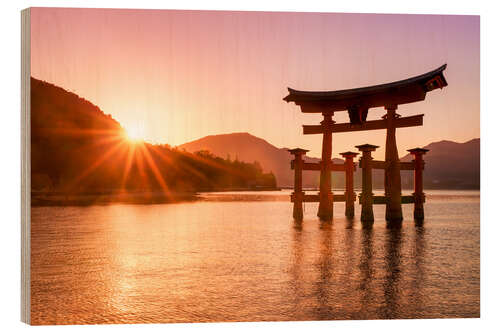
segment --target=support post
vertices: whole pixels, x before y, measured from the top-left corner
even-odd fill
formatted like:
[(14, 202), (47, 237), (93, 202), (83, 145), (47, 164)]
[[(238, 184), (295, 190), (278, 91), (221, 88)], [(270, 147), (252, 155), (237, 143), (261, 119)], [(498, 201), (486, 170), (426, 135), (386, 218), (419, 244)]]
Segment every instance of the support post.
[(294, 192), (292, 193), (293, 203), (293, 218), (298, 221), (301, 221), (303, 218), (303, 211), (302, 204), (304, 201), (305, 193), (302, 189), (302, 175), (303, 165), (304, 161), (302, 157), (309, 151), (302, 149), (298, 148), (287, 150), (294, 156), (294, 160), (292, 160), (292, 169), (294, 169)]
[(423, 172), (424, 166), (423, 155), (430, 150), (427, 149), (419, 148), (415, 148), (407, 151), (413, 155), (414, 159), (414, 194), (413, 192), (414, 200), (414, 218), (416, 222), (422, 222), (424, 219), (424, 209), (423, 205), (425, 201), (425, 195), (423, 191)]
[(384, 176), (385, 194), (387, 202), (386, 205), (386, 220), (390, 226), (400, 224), (403, 219), (402, 213), (401, 196), (401, 185), (400, 164), (396, 142), (396, 121), (400, 116), (396, 114), (397, 105), (390, 105), (385, 107), (388, 113), (385, 116), (387, 123), (386, 148), (385, 153), (385, 160), (387, 164)]
[(361, 221), (364, 228), (368, 228), (372, 226), (374, 221), (373, 208), (372, 176), (372, 169), (371, 162), (373, 159), (370, 152), (377, 150), (378, 146), (367, 144), (355, 146), (362, 152), (362, 156), (360, 159), (360, 166), (362, 169), (362, 192), (360, 196), (361, 212)]
[(345, 159), (344, 166), (345, 164), (345, 216), (349, 218), (353, 218), (355, 210), (354, 207), (355, 196), (354, 189), (354, 183), (353, 176), (355, 168), (354, 161), (353, 163), (353, 158), (357, 156), (358, 153), (347, 151), (349, 152), (344, 152), (339, 154)]
[(332, 144), (332, 133), (331, 128), (335, 122), (332, 119), (333, 111), (323, 112), (324, 119), (321, 123), (323, 131), (322, 153), (322, 157), (320, 175), (320, 190), (319, 195), (320, 199), (317, 216), (322, 220), (332, 220), (333, 216), (333, 194), (331, 190), (331, 172)]

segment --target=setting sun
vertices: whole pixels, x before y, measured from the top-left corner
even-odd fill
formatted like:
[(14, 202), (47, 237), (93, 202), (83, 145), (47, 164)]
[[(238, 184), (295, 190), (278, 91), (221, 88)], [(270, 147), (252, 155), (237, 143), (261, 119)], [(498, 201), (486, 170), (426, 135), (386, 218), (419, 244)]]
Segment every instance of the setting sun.
[(145, 136), (145, 132), (144, 125), (143, 123), (138, 122), (133, 124), (127, 125), (125, 127), (125, 131), (126, 137), (129, 141), (134, 142), (144, 141)]

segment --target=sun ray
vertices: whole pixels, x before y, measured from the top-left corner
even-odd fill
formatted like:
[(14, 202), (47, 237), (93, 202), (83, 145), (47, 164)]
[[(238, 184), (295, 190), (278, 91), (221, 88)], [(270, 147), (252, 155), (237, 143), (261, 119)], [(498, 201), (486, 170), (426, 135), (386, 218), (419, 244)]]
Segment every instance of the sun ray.
[(198, 155), (196, 154), (192, 154), (189, 156), (193, 158), (193, 159), (206, 165), (220, 170), (226, 172), (226, 173), (238, 176), (245, 176), (245, 173), (241, 171), (237, 170), (235, 170), (227, 166), (222, 165), (216, 162)]
[[(185, 171), (189, 171), (190, 172), (201, 179), (205, 180), (206, 181), (210, 181), (209, 177), (190, 165), (181, 161), (177, 161), (175, 162), (169, 157), (156, 147), (155, 146), (151, 146), (152, 150), (162, 159), (168, 164), (173, 166), (175, 170)], [(188, 156), (192, 157), (191, 154)]]
[(123, 135), (124, 131), (123, 129), (95, 129), (65, 128), (48, 128), (43, 130), (45, 132), (50, 134), (59, 135), (78, 137), (87, 136), (92, 137), (97, 135), (108, 136), (118, 136)]
[(134, 155), (138, 168), (141, 181), (143, 186), (140, 187), (143, 189), (148, 189), (150, 190), (151, 188), (147, 174), (144, 167), (144, 158), (142, 150), (142, 149), (139, 148), (144, 144), (142, 143), (138, 143), (136, 148), (140, 149), (136, 149), (136, 153)]
[(209, 177), (187, 163), (183, 163), (180, 159), (175, 161), (163, 151), (154, 145), (150, 145), (149, 147), (153, 153), (169, 166), (171, 167), (173, 171), (179, 171), (183, 174), (189, 172), (193, 175), (205, 181), (210, 181)]
[(164, 194), (168, 197), (166, 198), (171, 197), (170, 191), (162, 175), (153, 159), (150, 154), (147, 146), (141, 144), (140, 148), (146, 159), (147, 164), (148, 164), (152, 171), (154, 176), (162, 188)]
[(182, 170), (182, 168), (178, 165), (179, 163), (178, 161), (176, 162), (172, 160), (173, 159), (164, 153), (164, 152), (154, 145), (151, 145), (150, 147), (153, 152), (157, 156), (164, 161), (164, 162), (175, 170)]
[(100, 138), (97, 138), (93, 139), (92, 145), (95, 146), (99, 146), (105, 144), (111, 143), (119, 141), (125, 141), (122, 135), (114, 135), (112, 136), (108, 136)]
[(119, 142), (118, 144), (114, 145), (109, 149), (97, 160), (91, 165), (81, 174), (77, 177), (69, 184), (68, 188), (71, 189), (75, 187), (79, 183), (89, 175), (98, 167), (113, 155), (124, 144), (124, 142)]
[(125, 139), (124, 130), (120, 130), (114, 129), (111, 130), (107, 129), (62, 129), (59, 128), (55, 129), (48, 129), (46, 133), (68, 137), (84, 139), (86, 138), (91, 139), (91, 145), (96, 146), (108, 143), (119, 141)]
[(124, 167), (122, 180), (121, 187), (121, 191), (125, 190), (126, 188), (126, 184), (128, 177), (132, 164), (136, 150), (136, 145), (131, 144), (133, 145), (128, 145), (127, 157), (126, 160), (125, 167)]
[(103, 145), (116, 143), (121, 141), (125, 141), (124, 134), (124, 130), (114, 129), (75, 129), (56, 128), (52, 129), (46, 129), (46, 132), (55, 135), (60, 135), (65, 137), (69, 137), (88, 140), (88, 142), (84, 141), (83, 144), (73, 149), (75, 154), (86, 154), (88, 149), (99, 147)]

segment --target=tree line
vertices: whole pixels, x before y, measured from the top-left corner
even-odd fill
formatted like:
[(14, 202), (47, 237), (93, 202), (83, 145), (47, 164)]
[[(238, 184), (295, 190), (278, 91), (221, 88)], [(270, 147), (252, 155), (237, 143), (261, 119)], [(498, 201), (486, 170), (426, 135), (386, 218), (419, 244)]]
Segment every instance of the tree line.
[(258, 162), (250, 163), (215, 156), (207, 151), (191, 153), (165, 145), (155, 145), (144, 142), (133, 143), (127, 140), (125, 132), (119, 123), (90, 102), (57, 86), (32, 78), (31, 83), (31, 171), (32, 191), (83, 193), (92, 193), (123, 190), (128, 191), (205, 191), (225, 189), (243, 189), (276, 188), (276, 179), (272, 173), (265, 173)]

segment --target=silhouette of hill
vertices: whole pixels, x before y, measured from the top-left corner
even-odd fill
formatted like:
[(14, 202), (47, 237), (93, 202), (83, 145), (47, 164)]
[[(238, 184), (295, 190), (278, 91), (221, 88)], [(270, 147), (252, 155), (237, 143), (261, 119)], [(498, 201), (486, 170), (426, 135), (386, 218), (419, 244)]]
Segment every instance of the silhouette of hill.
[[(286, 148), (277, 148), (266, 141), (247, 133), (236, 133), (208, 136), (173, 148), (167, 145), (153, 145), (148, 143), (132, 144), (126, 140), (126, 133), (119, 123), (90, 102), (55, 85), (31, 78), (31, 154), (32, 190), (48, 193), (100, 193), (116, 191), (191, 191), (225, 189), (273, 188), (276, 184), (281, 187), (293, 187), (293, 172), (290, 168), (291, 156)], [(431, 150), (425, 155), (426, 167), (424, 174), (425, 188), (480, 188), (480, 138), (463, 143), (448, 141), (434, 142), (424, 147)], [(304, 173), (304, 187), (318, 187), (319, 172), (308, 171)], [(377, 169), (374, 173), (374, 188), (383, 188), (383, 172)], [(402, 172), (403, 187), (411, 188), (413, 180), (411, 172)], [(344, 187), (343, 174), (334, 173), (333, 187)], [(355, 186), (360, 187), (361, 177), (359, 169), (355, 172)], [(319, 158), (305, 157), (307, 162), (318, 162)], [(411, 161), (411, 155), (404, 155), (403, 161)], [(334, 163), (342, 163), (342, 159), (334, 159)]]
[[(194, 152), (202, 150), (206, 150), (210, 151), (217, 156), (234, 158), (246, 162), (251, 163), (258, 160), (262, 167), (266, 171), (272, 171), (276, 178), (278, 186), (285, 187), (293, 186), (293, 172), (290, 168), (291, 155), (286, 148), (278, 148), (264, 140), (248, 133), (233, 133), (229, 134), (212, 135), (177, 146), (177, 148), (185, 150), (189, 152)], [(317, 172), (307, 171), (304, 174), (303, 183), (305, 187), (316, 187), (319, 180), (319, 175)], [(306, 157), (306, 162), (319, 162), (319, 158)], [(342, 160), (337, 159), (340, 164)]]
[[(208, 150), (218, 156), (235, 158), (249, 163), (258, 160), (265, 171), (272, 171), (276, 178), (279, 187), (293, 187), (293, 172), (290, 168), (291, 155), (286, 148), (278, 148), (264, 140), (247, 133), (232, 133), (230, 134), (212, 135), (177, 146), (178, 148), (191, 152), (202, 150)], [(465, 143), (458, 143), (450, 141), (442, 141), (432, 143), (424, 147), (431, 150), (425, 156), (426, 165), (424, 173), (424, 183), (426, 188), (473, 189), (479, 188), (479, 177), (480, 167), (479, 154), (480, 139), (474, 139)], [(317, 187), (319, 180), (319, 172), (306, 171), (304, 175), (304, 187)], [(413, 173), (402, 171), (402, 178), (403, 188), (413, 188)], [(374, 188), (383, 188), (383, 170), (374, 170)], [(344, 176), (340, 173), (333, 173), (333, 186), (337, 188), (344, 186)], [(361, 174), (359, 167), (355, 173), (355, 187), (361, 187)], [(305, 156), (307, 162), (319, 162), (318, 158)], [(412, 161), (412, 156), (408, 154), (403, 157), (401, 161)], [(334, 163), (343, 163), (342, 159), (334, 158)]]
[(120, 191), (128, 191), (159, 192), (168, 197), (176, 192), (190, 192), (203, 190), (275, 188), (276, 182), (273, 173), (264, 173), (259, 163), (247, 163), (217, 157), (206, 150), (193, 154), (173, 149), (167, 145), (154, 145), (142, 142), (134, 143), (127, 139), (125, 131), (118, 122), (91, 103), (75, 94), (49, 83), (31, 78), (31, 176), (32, 192), (86, 194), (109, 193)]
[[(425, 162), (424, 179), (424, 184), (425, 188), (473, 189), (480, 189), (480, 139), (476, 138), (464, 143), (459, 143), (451, 141), (445, 140), (429, 144), (424, 147), (429, 150), (424, 157)], [(412, 184), (411, 175), (407, 176), (402, 179), (404, 185)], [(411, 161), (413, 157), (409, 154), (400, 159), (403, 161)]]

